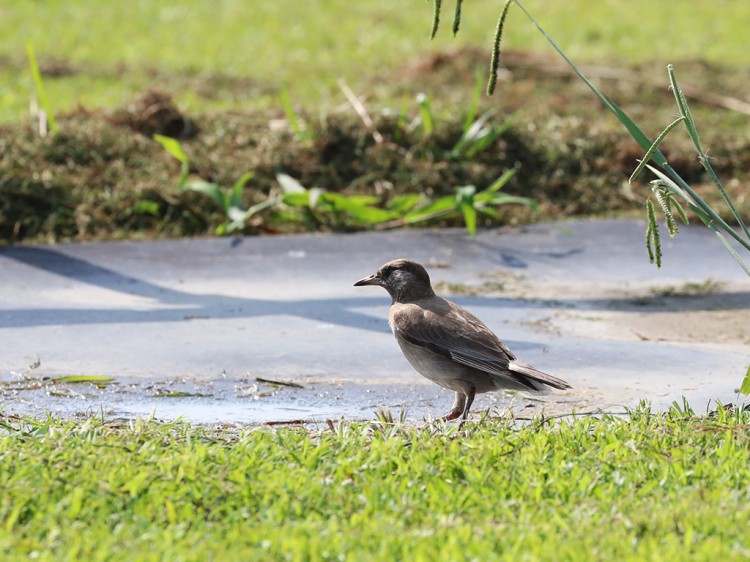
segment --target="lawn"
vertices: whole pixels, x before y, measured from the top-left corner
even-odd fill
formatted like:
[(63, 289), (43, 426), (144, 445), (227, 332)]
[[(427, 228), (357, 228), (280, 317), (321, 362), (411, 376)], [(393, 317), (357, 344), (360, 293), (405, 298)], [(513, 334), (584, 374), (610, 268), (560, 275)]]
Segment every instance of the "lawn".
[(668, 414), (654, 414), (643, 406), (623, 417), (588, 417), (518, 423), (494, 418), (464, 426), (433, 424), (412, 428), (382, 421), (332, 424), (310, 429), (224, 429), (141, 421), (123, 425), (93, 419), (74, 421), (0, 419), (0, 554), (4, 560), (384, 560), (735, 560), (750, 556), (747, 528), (750, 512), (750, 415), (721, 409), (708, 418), (675, 406)]
[[(279, 89), (287, 88), (295, 101), (312, 110), (329, 110), (345, 101), (336, 82), (341, 78), (358, 92), (365, 89), (378, 96), (390, 96), (387, 80), (393, 70), (423, 53), (476, 44), (489, 54), (495, 23), (502, 4), (496, 1), (476, 0), (465, 5), (459, 37), (453, 38), (449, 28), (452, 3), (446, 2), (443, 28), (434, 41), (428, 41), (433, 6), (422, 0), (395, 3), (370, 1), (352, 3), (344, 0), (252, 2), (229, 0), (209, 3), (192, 0), (181, 2), (137, 0), (130, 2), (36, 2), (9, 0), (0, 7), (0, 123), (24, 121), (33, 92), (24, 43), (31, 42), (49, 76), (46, 83), (56, 111), (68, 111), (80, 104), (88, 108), (109, 108), (123, 105), (145, 88), (168, 89), (187, 111), (244, 110), (278, 106)], [(550, 3), (537, 0), (526, 0), (525, 5), (576, 61), (611, 64), (658, 62), (662, 65), (696, 59), (742, 68), (750, 64), (746, 30), (750, 22), (750, 4), (742, 0), (724, 0), (716, 3), (693, 0), (662, 4), (656, 10), (648, 0), (590, 2), (583, 0)], [(510, 48), (551, 52), (541, 36), (517, 9), (509, 20), (506, 41)]]

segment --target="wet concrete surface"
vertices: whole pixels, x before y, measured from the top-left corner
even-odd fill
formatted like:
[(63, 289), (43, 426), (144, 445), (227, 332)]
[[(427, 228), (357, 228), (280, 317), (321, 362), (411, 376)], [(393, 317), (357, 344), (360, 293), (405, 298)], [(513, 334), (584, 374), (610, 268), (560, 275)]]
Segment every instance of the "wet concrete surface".
[[(646, 398), (662, 409), (685, 396), (699, 410), (711, 400), (738, 401), (736, 390), (750, 361), (750, 282), (712, 233), (700, 227), (686, 228), (675, 240), (664, 239), (665, 264), (661, 272), (647, 262), (644, 245), (645, 225), (637, 220), (562, 223), (485, 231), (473, 239), (460, 230), (421, 230), (341, 235), (308, 235), (0, 248), (0, 406), (2, 414), (142, 416), (203, 422), (252, 423), (296, 420), (371, 419), (381, 407), (417, 420), (441, 415), (449, 409), (453, 396), (421, 378), (404, 360), (387, 327), (388, 294), (375, 287), (352, 287), (353, 282), (395, 257), (408, 257), (426, 264), (438, 292), (455, 300), (480, 317), (524, 360), (572, 383), (574, 390), (543, 395), (540, 401), (497, 393), (480, 397), (475, 408), (520, 413), (619, 410)], [(97, 374), (115, 379), (108, 385), (54, 383), (56, 376)], [(255, 382), (256, 377), (302, 384), (300, 389)]]
[[(2, 414), (15, 416), (22, 414), (43, 417), (49, 415), (65, 418), (97, 416), (109, 420), (114, 419), (153, 418), (168, 421), (180, 418), (202, 424), (322, 424), (328, 421), (375, 419), (382, 411), (398, 419), (402, 416), (413, 421), (428, 420), (447, 412), (451, 404), (451, 396), (434, 385), (418, 384), (391, 385), (348, 383), (313, 383), (294, 387), (249, 379), (230, 380), (225, 378), (204, 381), (121, 378), (103, 383), (86, 382), (72, 383), (59, 382), (50, 377), (28, 377), (24, 379), (16, 377), (14, 381), (9, 377), (0, 381), (0, 388), (5, 406)], [(528, 398), (520, 395), (510, 398), (502, 393), (482, 395), (475, 403), (474, 413), (488, 412), (492, 415), (510, 415), (511, 411), (515, 417), (528, 418), (543, 407), (545, 396)]]

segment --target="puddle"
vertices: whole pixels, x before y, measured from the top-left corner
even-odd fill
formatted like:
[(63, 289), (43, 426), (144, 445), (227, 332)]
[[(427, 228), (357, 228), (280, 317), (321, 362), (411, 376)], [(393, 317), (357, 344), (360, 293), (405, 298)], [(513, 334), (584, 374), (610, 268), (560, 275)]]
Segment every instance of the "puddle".
[[(397, 419), (403, 411), (406, 420), (415, 422), (440, 416), (449, 410), (453, 394), (430, 384), (378, 385), (310, 383), (300, 388), (249, 379), (234, 380), (222, 379), (207, 381), (182, 380), (176, 381), (116, 378), (106, 381), (70, 383), (44, 376), (24, 377), (12, 374), (0, 377), (0, 417), (11, 415), (51, 416), (67, 418), (102, 416), (106, 419), (124, 419), (153, 418), (165, 421), (180, 419), (199, 424), (235, 423), (272, 425), (302, 423), (309, 424), (324, 423), (328, 420), (373, 420), (381, 410), (390, 411)], [(516, 414), (530, 415), (554, 405), (554, 396), (530, 399), (498, 393), (479, 395), (472, 410), (475, 414), (488, 409), (497, 416), (511, 406)]]

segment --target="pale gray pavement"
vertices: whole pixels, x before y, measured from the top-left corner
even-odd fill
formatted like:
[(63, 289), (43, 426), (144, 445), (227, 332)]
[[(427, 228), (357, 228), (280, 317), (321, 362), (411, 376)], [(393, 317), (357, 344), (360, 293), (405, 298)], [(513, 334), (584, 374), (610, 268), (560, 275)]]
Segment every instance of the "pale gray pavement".
[[(720, 333), (686, 336), (681, 313), (700, 326), (703, 313), (721, 312), (745, 319), (750, 309), (750, 282), (712, 233), (700, 227), (686, 228), (675, 240), (664, 239), (665, 267), (659, 272), (645, 256), (643, 222), (625, 220), (563, 223), (483, 231), (474, 240), (460, 230), (420, 230), (340, 235), (306, 235), (0, 248), (0, 381), (6, 390), (0, 401), (1, 412), (145, 414), (209, 421), (260, 421), (295, 418), (370, 418), (378, 406), (406, 410), (411, 419), (447, 412), (453, 396), (422, 379), (404, 360), (387, 327), (388, 295), (375, 287), (353, 287), (352, 283), (393, 258), (407, 257), (424, 263), (442, 293), (475, 287), (482, 295), (451, 297), (485, 321), (524, 360), (571, 383), (575, 390), (547, 395), (542, 403), (498, 395), (481, 397), (475, 408), (557, 411), (619, 409), (649, 398), (660, 409), (685, 395), (696, 409), (705, 408), (709, 400), (737, 401), (736, 389), (750, 360), (750, 336), (726, 339)], [(113, 376), (121, 383), (103, 390), (87, 385), (24, 388), (51, 377), (74, 374)], [(714, 295), (673, 298), (664, 306), (653, 287), (682, 287), (687, 282), (703, 283), (712, 279)], [(255, 383), (254, 377), (300, 382), (305, 389), (284, 388), (270, 395), (271, 386)], [(154, 398), (163, 389), (180, 389), (206, 395), (186, 398)], [(658, 320), (657, 335), (642, 335), (642, 326)], [(632, 318), (640, 318), (637, 330), (627, 324)], [(39, 368), (27, 370), (38, 358)]]

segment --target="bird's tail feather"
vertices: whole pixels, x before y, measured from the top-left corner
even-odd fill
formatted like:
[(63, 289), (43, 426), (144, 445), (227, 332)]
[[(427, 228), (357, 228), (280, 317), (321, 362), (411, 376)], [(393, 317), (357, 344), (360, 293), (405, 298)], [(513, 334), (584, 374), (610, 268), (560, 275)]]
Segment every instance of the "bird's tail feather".
[(545, 390), (543, 385), (547, 385), (557, 389), (563, 390), (572, 388), (570, 384), (563, 380), (543, 372), (525, 363), (513, 359), (509, 364), (509, 370), (516, 373), (529, 377), (529, 382), (538, 390)]

